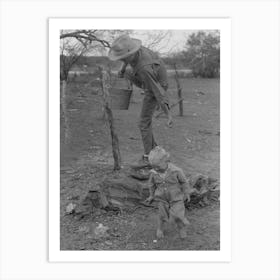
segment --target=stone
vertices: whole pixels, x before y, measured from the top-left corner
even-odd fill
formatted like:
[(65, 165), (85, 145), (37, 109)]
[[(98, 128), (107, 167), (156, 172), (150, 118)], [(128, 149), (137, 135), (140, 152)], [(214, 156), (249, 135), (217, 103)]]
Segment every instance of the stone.
[(77, 205), (73, 203), (69, 203), (66, 207), (66, 214), (70, 214), (74, 213), (75, 209)]
[(107, 235), (107, 231), (109, 230), (109, 227), (105, 226), (101, 223), (100, 222), (96, 228), (95, 226), (94, 233), (95, 237), (97, 238), (101, 238)]

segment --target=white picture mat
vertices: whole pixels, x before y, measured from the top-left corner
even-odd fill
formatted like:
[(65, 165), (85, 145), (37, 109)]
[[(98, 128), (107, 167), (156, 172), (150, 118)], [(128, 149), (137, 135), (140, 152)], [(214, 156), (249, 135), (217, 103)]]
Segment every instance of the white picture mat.
[[(176, 5), (172, 2), (157, 10), (158, 3), (149, 4), (151, 8), (144, 11), (143, 2), (124, 8), (119, 4), (84, 2), (57, 2), (47, 1), (40, 3), (24, 1), (1, 1), (1, 145), (1, 278), (6, 279), (114, 279), (131, 279), (137, 270), (137, 279), (279, 279), (279, 159), (279, 112), (279, 1), (189, 1)], [(232, 47), (233, 53), (232, 78), (232, 110), (232, 172), (233, 176), (232, 201), (232, 238), (233, 250), (231, 263), (203, 264), (113, 264), (48, 264), (47, 259), (47, 188), (48, 184), (47, 163), (48, 150), (47, 111), (47, 18), (51, 16), (86, 17), (117, 16), (169, 16), (204, 17), (227, 16), (232, 17)], [(19, 64), (24, 65), (24, 69), (15, 81), (14, 65)], [(263, 189), (264, 185), (270, 194), (269, 200), (263, 200)], [(19, 23), (22, 30), (32, 30), (36, 36), (29, 36), (24, 32), (19, 32)], [(26, 42), (27, 38), (29, 43), (22, 44), (19, 51), (18, 42)], [(256, 57), (263, 72), (256, 67)], [(265, 40), (259, 40), (262, 33), (265, 33)], [(255, 191), (252, 200), (252, 187)], [(32, 61), (31, 55), (37, 58)]]
[[(49, 183), (49, 258), (50, 261), (93, 261), (97, 262), (112, 261), (124, 261), (128, 262), (145, 261), (150, 262), (155, 260), (165, 262), (190, 261), (188, 262), (207, 261), (213, 262), (218, 261), (230, 261), (230, 249), (231, 241), (230, 237), (231, 229), (231, 214), (230, 210), (231, 200), (230, 194), (231, 190), (231, 156), (230, 152), (231, 144), (231, 104), (230, 63), (231, 55), (230, 48), (231, 44), (230, 39), (230, 19), (129, 19), (49, 19), (49, 92), (49, 122), (50, 126), (49, 133), (49, 150), (50, 154), (49, 167), (50, 178)], [(180, 29), (201, 30), (220, 30), (221, 52), (221, 76), (220, 80), (221, 112), (221, 141), (221, 182), (220, 239), (220, 251), (214, 251), (132, 251), (60, 251), (60, 226), (59, 222), (60, 216), (60, 171), (59, 167), (60, 157), (59, 147), (60, 143), (59, 139), (60, 135), (60, 121), (59, 104), (60, 100), (59, 75), (60, 68), (59, 53), (59, 49), (60, 43), (59, 39), (60, 30), (65, 29), (89, 29), (93, 26), (97, 29), (126, 29), (126, 28), (147, 30), (151, 29), (176, 30)]]

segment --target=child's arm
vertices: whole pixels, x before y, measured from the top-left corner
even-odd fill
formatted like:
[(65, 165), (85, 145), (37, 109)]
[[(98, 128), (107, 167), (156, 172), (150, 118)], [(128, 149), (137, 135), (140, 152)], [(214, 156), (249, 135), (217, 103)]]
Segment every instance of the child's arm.
[(146, 202), (150, 203), (154, 198), (154, 195), (156, 187), (154, 183), (153, 176), (153, 172), (151, 172), (148, 183), (149, 191), (149, 196), (146, 200)]
[(189, 182), (182, 170), (178, 170), (178, 180), (180, 184), (181, 188), (181, 189), (184, 195), (184, 200), (190, 201), (190, 195), (192, 192)]

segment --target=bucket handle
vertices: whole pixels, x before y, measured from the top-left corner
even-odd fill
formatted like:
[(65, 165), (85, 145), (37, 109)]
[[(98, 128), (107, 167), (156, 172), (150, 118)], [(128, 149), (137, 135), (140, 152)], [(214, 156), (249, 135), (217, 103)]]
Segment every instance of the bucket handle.
[[(126, 81), (127, 85), (127, 89), (131, 89), (133, 88), (133, 84), (130, 80), (125, 77), (123, 79)], [(111, 81), (111, 87), (114, 87), (115, 83), (116, 84), (118, 77), (114, 77)]]
[(134, 84), (130, 81), (132, 80), (130, 80), (125, 77), (124, 79), (125, 79), (128, 85), (128, 89), (132, 89), (133, 85)]

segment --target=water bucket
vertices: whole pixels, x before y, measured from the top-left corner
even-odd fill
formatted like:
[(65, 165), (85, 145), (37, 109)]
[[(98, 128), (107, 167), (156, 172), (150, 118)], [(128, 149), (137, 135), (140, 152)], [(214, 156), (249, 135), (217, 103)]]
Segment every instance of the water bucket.
[(132, 92), (132, 87), (129, 81), (125, 79), (118, 78), (117, 77), (112, 84), (112, 88), (109, 89), (109, 95), (110, 93), (109, 100), (109, 104), (111, 109), (122, 110), (128, 110), (131, 96)]

